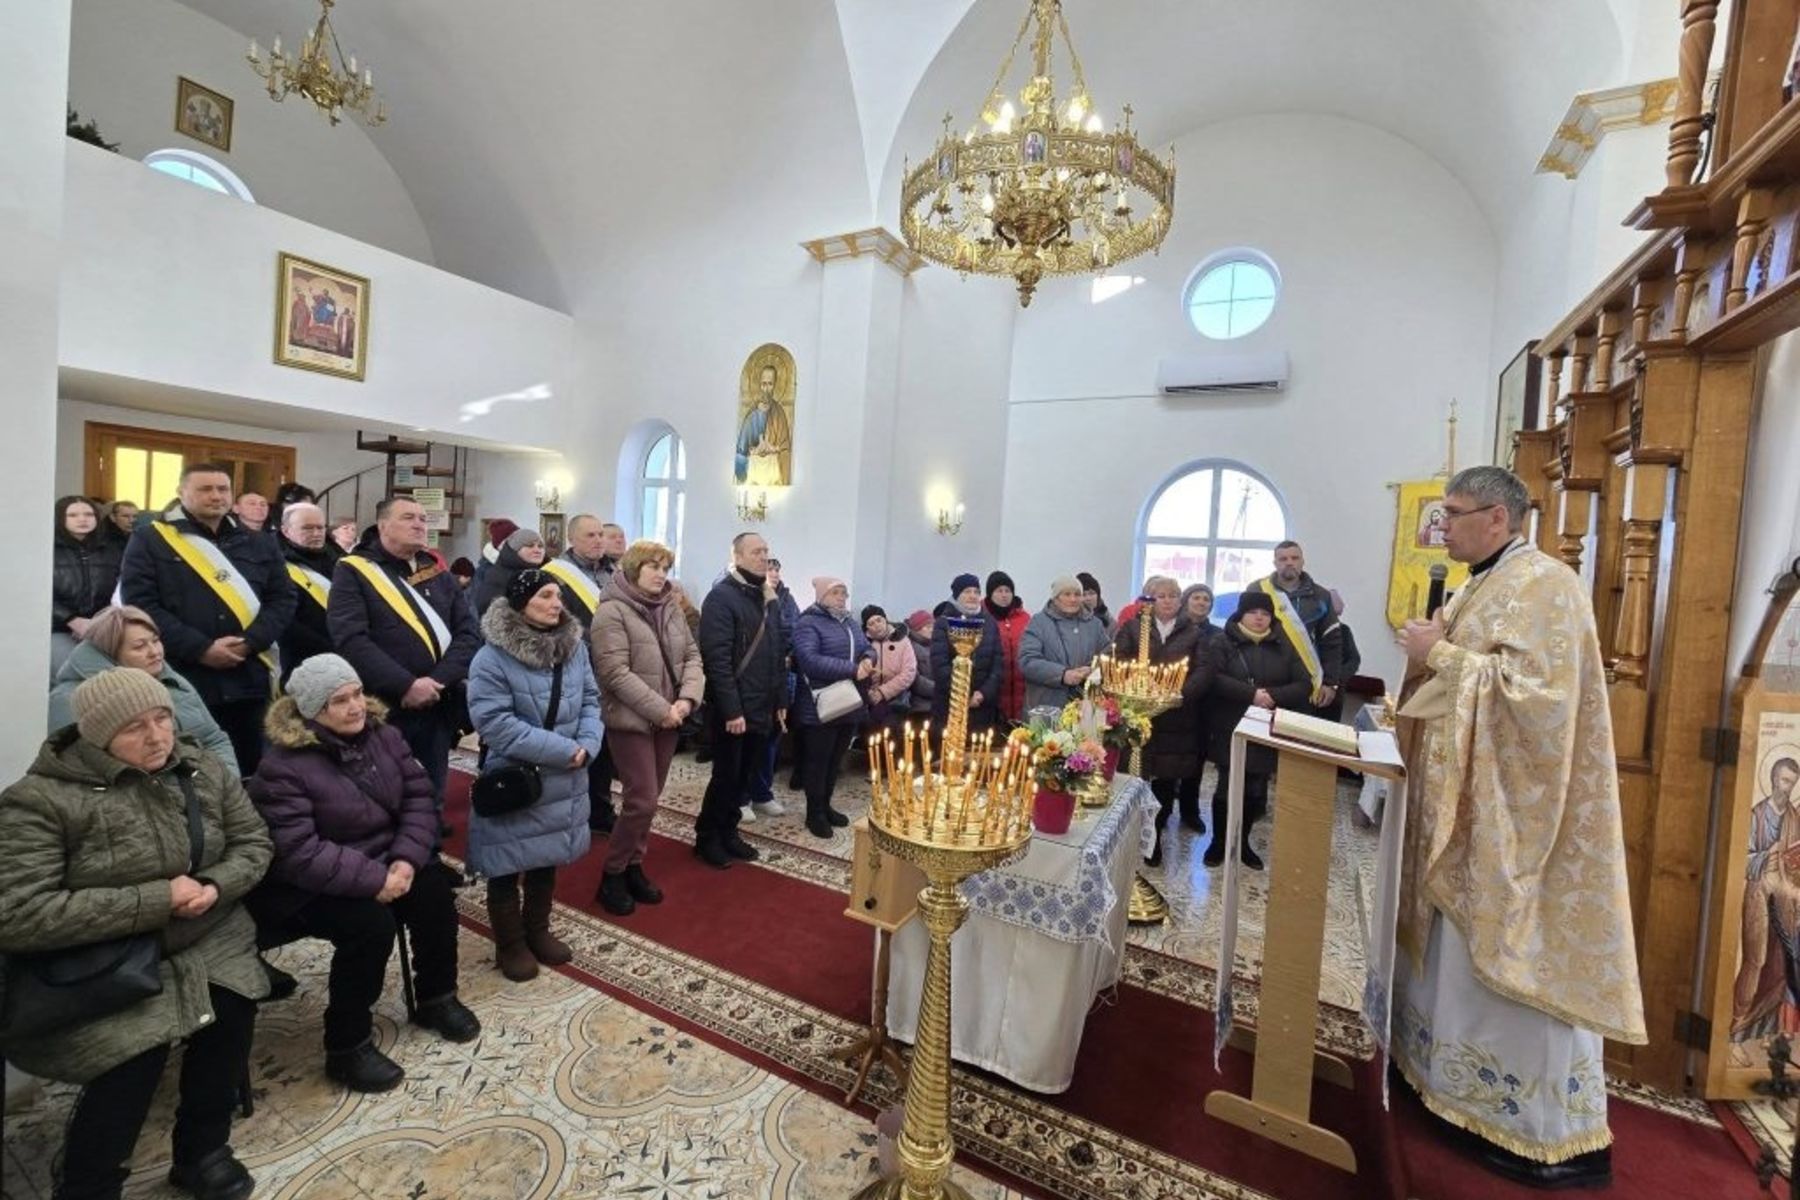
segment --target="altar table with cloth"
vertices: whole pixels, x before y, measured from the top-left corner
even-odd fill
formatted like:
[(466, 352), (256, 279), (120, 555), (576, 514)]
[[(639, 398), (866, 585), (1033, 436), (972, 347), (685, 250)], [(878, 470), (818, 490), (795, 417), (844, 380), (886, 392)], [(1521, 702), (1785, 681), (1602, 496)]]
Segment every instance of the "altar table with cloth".
[[(952, 1052), (954, 1059), (995, 1072), (1032, 1091), (1058, 1094), (1070, 1085), (1086, 1019), (1096, 995), (1119, 981), (1126, 941), (1127, 910), (1135, 872), (1153, 848), (1157, 803), (1145, 781), (1121, 773), (1114, 778), (1109, 804), (1103, 808), (1078, 807), (1066, 834), (1034, 833), (1028, 854), (1009, 866), (970, 877), (959, 889), (972, 906), (967, 922), (952, 938)], [(910, 921), (893, 936), (888, 1028), (897, 1039), (914, 1040), (929, 940), (921, 922)]]

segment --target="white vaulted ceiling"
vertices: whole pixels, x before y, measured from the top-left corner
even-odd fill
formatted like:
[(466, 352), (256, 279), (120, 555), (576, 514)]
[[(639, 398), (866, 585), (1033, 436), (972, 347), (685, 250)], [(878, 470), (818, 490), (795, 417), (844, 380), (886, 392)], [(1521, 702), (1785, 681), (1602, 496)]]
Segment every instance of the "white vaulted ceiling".
[[(333, 16), (345, 49), (373, 65), (393, 119), (370, 135), (406, 184), (443, 268), (580, 315), (614, 274), (660, 244), (717, 245), (726, 271), (734, 241), (757, 236), (788, 242), (895, 218), (899, 161), (926, 151), (946, 110), (970, 120), (1023, 16), (1028, 0), (535, 0), (339, 0)], [(1623, 41), (1610, 0), (1064, 0), (1095, 99), (1109, 119), (1130, 101), (1145, 140), (1162, 143), (1214, 120), (1266, 112), (1322, 112), (1366, 122), (1413, 142), (1454, 172), (1498, 228), (1529, 177), (1544, 142), (1574, 92), (1618, 82)], [(245, 36), (297, 38), (313, 8), (309, 0), (182, 0)], [(1179, 162), (1183, 188), (1228, 186), (1224, 164)]]

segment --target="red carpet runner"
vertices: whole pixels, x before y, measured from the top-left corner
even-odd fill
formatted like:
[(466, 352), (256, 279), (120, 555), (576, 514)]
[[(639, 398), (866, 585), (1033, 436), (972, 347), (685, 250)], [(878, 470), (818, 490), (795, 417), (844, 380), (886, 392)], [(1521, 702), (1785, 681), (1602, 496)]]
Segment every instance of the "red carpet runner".
[[(1034, 1098), (1073, 1117), (1114, 1130), (1166, 1153), (1284, 1200), (1519, 1200), (1541, 1194), (1497, 1179), (1441, 1140), (1424, 1110), (1403, 1086), (1394, 1088), (1391, 1118), (1382, 1112), (1373, 1064), (1360, 1064), (1354, 1094), (1321, 1082), (1314, 1092), (1314, 1120), (1343, 1134), (1357, 1150), (1362, 1172), (1352, 1177), (1213, 1120), (1201, 1110), (1205, 1093), (1221, 1085), (1248, 1095), (1252, 1068), (1247, 1056), (1227, 1050), (1221, 1076), (1211, 1070), (1212, 1014), (1171, 999), (1121, 985), (1114, 1005), (1097, 1007), (1088, 1020), (1073, 1084), (1062, 1096)], [(654, 835), (645, 866), (668, 899), (617, 922), (629, 931), (859, 1024), (867, 1019), (872, 935), (866, 927), (845, 918), (843, 895), (754, 865), (716, 871), (701, 864), (682, 843)], [(1754, 1176), (1726, 1132), (1615, 1098), (1609, 1113), (1615, 1140), (1615, 1189), (1638, 1200), (1663, 1200), (1758, 1195)], [(558, 900), (612, 922), (592, 899), (599, 880), (603, 838), (584, 861), (559, 873)], [(448, 814), (459, 832), (446, 848), (460, 857), (464, 854), (468, 777), (453, 771)], [(735, 1047), (735, 1051), (792, 1077), (792, 1070)]]

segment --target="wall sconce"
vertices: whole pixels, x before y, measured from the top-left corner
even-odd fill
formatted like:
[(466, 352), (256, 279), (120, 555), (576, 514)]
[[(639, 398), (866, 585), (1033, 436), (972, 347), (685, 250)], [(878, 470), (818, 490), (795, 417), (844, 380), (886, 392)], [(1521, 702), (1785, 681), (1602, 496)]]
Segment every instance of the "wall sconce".
[(536, 506), (540, 512), (561, 512), (561, 504), (560, 489), (550, 481), (539, 479), (534, 484)]
[(951, 507), (942, 507), (938, 510), (936, 528), (938, 534), (945, 536), (954, 536), (960, 532), (964, 522), (965, 506), (960, 501)]
[(759, 522), (767, 518), (768, 511), (768, 495), (766, 489), (758, 492), (754, 505), (750, 500), (750, 488), (739, 488), (736, 507), (736, 511), (739, 521), (749, 523)]

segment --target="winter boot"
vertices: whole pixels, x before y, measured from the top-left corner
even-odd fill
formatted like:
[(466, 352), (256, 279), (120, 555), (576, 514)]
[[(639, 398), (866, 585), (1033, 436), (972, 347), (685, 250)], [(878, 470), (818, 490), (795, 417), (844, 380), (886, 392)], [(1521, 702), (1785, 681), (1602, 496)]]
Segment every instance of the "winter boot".
[(555, 868), (532, 869), (523, 874), (523, 921), (527, 946), (539, 963), (552, 966), (566, 964), (572, 960), (573, 952), (567, 945), (553, 935), (550, 930), (553, 891), (555, 884)]
[(635, 912), (637, 903), (629, 887), (625, 872), (604, 872), (596, 898), (604, 910), (616, 916), (628, 916)]
[(624, 874), (626, 885), (630, 895), (637, 903), (652, 905), (661, 903), (664, 897), (663, 892), (647, 878), (640, 863), (632, 863), (627, 868)]
[(487, 901), (490, 922), (496, 942), (496, 965), (507, 979), (518, 982), (534, 979), (538, 973), (537, 961), (527, 947), (517, 875), (509, 875), (488, 880)]

